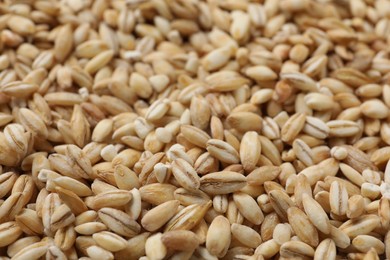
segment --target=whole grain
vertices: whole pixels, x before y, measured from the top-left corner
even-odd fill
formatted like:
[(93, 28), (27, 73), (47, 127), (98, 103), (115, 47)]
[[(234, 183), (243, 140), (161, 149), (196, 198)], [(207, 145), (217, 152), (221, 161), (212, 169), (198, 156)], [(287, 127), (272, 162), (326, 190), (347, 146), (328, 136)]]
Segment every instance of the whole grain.
[(18, 1), (4, 0), (0, 7), (0, 258), (9, 259), (247, 259), (382, 259), (390, 257), (390, 123), (390, 59), (388, 47), (390, 3), (386, 0), (319, 1), (315, 0), (225, 0), (79, 0)]

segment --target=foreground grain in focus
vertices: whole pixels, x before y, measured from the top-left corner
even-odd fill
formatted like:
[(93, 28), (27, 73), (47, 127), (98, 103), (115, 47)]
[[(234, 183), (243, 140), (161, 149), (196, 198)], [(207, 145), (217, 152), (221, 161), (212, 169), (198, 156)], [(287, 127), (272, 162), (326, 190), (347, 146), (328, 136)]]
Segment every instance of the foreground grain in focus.
[(319, 1), (315, 0), (207, 0), (50, 0), (6, 1), (0, 4), (0, 259), (192, 259), (254, 260), (259, 259), (390, 259), (390, 67), (389, 48), (390, 0)]

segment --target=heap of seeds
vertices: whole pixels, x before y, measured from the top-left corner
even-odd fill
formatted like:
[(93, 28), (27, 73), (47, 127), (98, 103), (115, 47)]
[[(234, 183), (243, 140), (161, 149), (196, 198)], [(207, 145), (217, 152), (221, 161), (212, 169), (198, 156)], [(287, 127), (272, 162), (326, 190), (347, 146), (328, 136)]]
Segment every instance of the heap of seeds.
[(390, 37), (390, 0), (96, 0), (2, 0), (0, 7), (0, 259), (97, 259), (189, 260), (332, 259), (370, 260), (390, 258)]

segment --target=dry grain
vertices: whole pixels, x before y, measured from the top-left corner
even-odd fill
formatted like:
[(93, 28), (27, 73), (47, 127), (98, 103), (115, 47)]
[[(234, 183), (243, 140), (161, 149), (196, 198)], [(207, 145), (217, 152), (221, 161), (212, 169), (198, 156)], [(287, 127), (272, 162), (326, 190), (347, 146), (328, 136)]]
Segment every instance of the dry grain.
[(232, 1), (134, 0), (104, 1), (50, 0), (46, 1), (5, 1), (0, 8), (0, 126), (0, 245), (3, 258), (22, 259), (236, 259), (244, 260), (276, 258), (323, 259), (381, 259), (390, 256), (389, 214), (390, 184), (389, 144), (390, 72), (387, 44), (390, 6), (386, 0), (370, 1), (357, 0), (341, 2), (305, 0)]

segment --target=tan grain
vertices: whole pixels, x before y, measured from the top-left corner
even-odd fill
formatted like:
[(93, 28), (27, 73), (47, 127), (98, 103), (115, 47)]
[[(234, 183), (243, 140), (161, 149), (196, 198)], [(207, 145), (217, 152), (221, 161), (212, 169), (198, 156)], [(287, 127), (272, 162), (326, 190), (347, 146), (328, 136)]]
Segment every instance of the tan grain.
[(206, 246), (209, 252), (214, 255), (220, 257), (224, 256), (226, 254), (231, 238), (230, 224), (227, 218), (222, 216), (218, 216), (212, 222), (207, 233)]
[(22, 259), (240, 259), (380, 259), (389, 258), (390, 188), (390, 133), (389, 120), (390, 98), (388, 49), (390, 4), (386, 1), (317, 1), (311, 0), (227, 1), (139, 0), (115, 1), (40, 0), (36, 1), (5, 1), (0, 6), (0, 184), (0, 245), (3, 258)]

